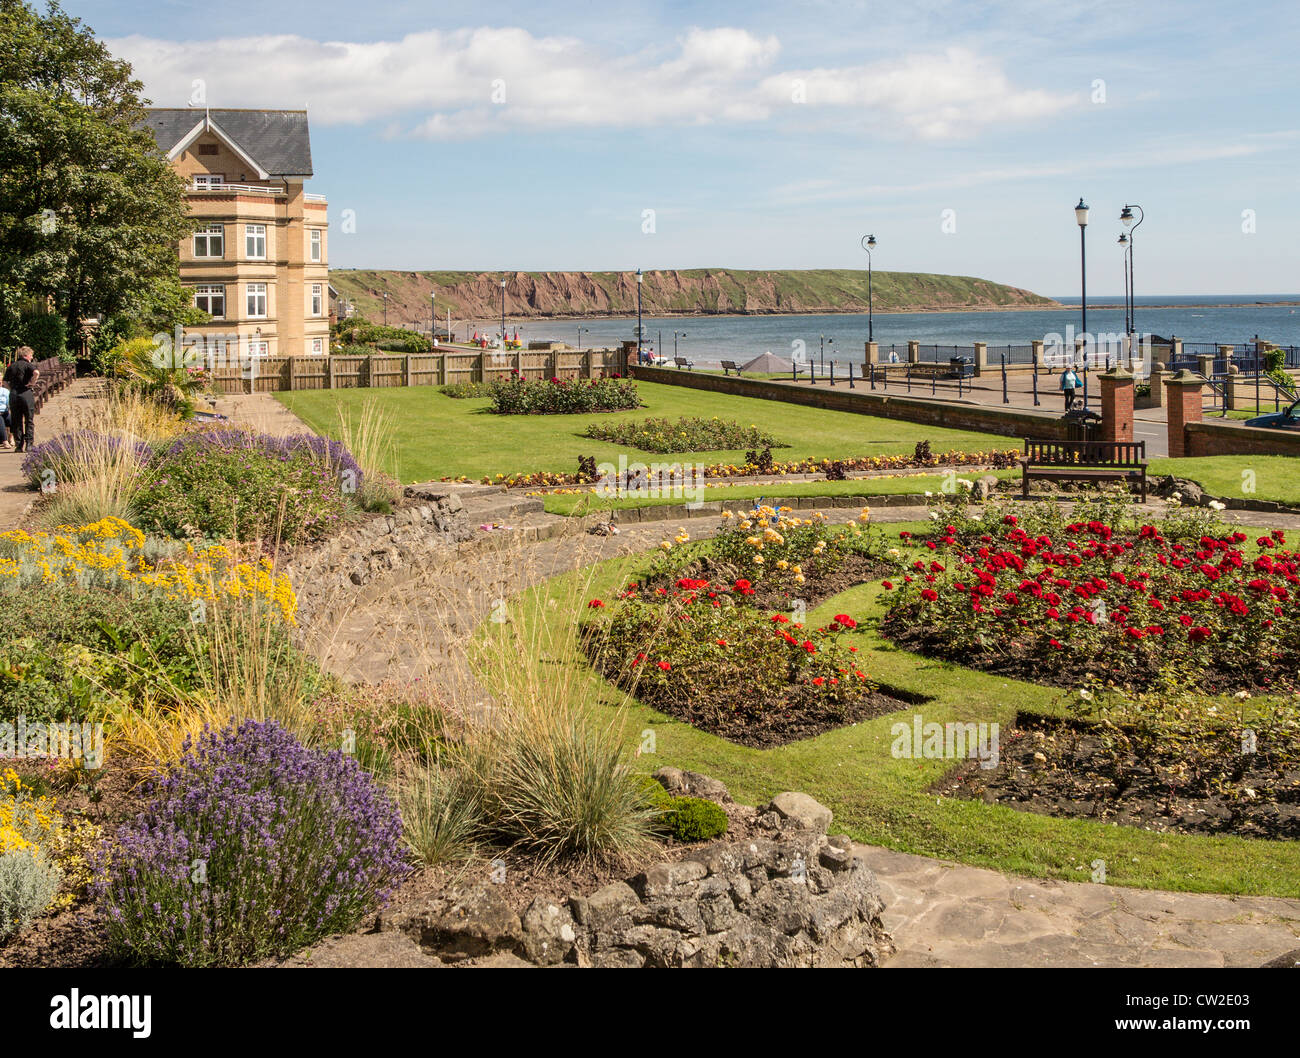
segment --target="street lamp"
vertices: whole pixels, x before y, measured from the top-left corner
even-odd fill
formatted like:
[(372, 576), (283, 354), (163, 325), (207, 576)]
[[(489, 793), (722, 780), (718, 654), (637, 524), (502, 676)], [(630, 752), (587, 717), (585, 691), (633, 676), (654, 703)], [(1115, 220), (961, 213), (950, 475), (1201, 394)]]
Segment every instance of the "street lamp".
[[(1138, 205), (1129, 205), (1125, 204), (1120, 215), (1120, 219), (1129, 234), (1128, 263), (1128, 285), (1130, 292), (1130, 333), (1136, 332), (1135, 312), (1136, 308), (1135, 300), (1135, 285), (1133, 271), (1133, 246), (1135, 242), (1134, 236), (1136, 229), (1144, 219), (1144, 210)], [(1135, 208), (1138, 212), (1138, 217), (1135, 224), (1132, 212)]]
[(678, 337), (685, 337), (687, 332), (683, 332), (673, 331), (674, 343), (674, 356), (676, 359), (678, 352)]
[(578, 325), (577, 349), (580, 353), (581, 349), (582, 334), (585, 332), (589, 333), (589, 329)]
[(384, 325), (387, 326), (387, 314), (389, 294), (386, 290), (383, 294), (383, 311)]
[(1122, 261), (1124, 274), (1125, 310), (1125, 334), (1131, 336), (1132, 331), (1129, 278), (1129, 257), (1131, 246), (1127, 233), (1121, 233), (1118, 238), (1118, 243), (1122, 249)]
[(642, 271), (639, 267), (636, 272), (637, 294), (637, 360), (638, 364), (642, 362), (642, 295), (643, 275)]
[(430, 297), (431, 343), (436, 341), (436, 291), (431, 289)]
[(1087, 331), (1086, 314), (1087, 310), (1086, 289), (1086, 228), (1088, 221), (1089, 208), (1081, 197), (1074, 211), (1080, 232), (1081, 249), (1081, 331), (1084, 342), (1085, 370), (1087, 353)]
[(872, 278), (872, 259), (871, 252), (877, 245), (875, 237), (871, 234), (864, 237), (861, 244), (868, 255), (869, 301), (869, 329), (868, 342), (873, 341), (873, 301)]
[(506, 278), (503, 272), (500, 279), (501, 301), (501, 347), (504, 352), (506, 346), (506, 321), (505, 310)]

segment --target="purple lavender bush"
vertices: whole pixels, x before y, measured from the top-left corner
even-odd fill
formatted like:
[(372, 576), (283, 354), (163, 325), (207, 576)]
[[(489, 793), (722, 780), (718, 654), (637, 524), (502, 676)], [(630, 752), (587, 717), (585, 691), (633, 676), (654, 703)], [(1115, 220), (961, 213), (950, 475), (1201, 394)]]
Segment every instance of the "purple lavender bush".
[(309, 750), (276, 722), (248, 720), (216, 732), (208, 729), (153, 786), (149, 806), (100, 850), (93, 890), (96, 908), (113, 948), (135, 963), (192, 966), (233, 966), (291, 954), (327, 935), (348, 930), (381, 905), (410, 868), (401, 850), (402, 826), (399, 811), (382, 787), (351, 758), (337, 751)]

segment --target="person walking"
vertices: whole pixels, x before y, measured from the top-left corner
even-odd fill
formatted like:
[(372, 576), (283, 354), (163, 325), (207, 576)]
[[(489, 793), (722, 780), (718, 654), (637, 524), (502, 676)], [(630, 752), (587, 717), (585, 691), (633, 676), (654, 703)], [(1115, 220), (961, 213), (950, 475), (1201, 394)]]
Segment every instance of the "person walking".
[(1072, 366), (1066, 366), (1060, 377), (1060, 386), (1064, 399), (1064, 405), (1067, 412), (1072, 408), (1076, 390), (1081, 388), (1079, 377)]
[(10, 415), (9, 410), (9, 403), (10, 393), (7, 387), (0, 385), (0, 449), (6, 449), (11, 447), (12, 443), (9, 436), (8, 428)]
[(5, 371), (1, 384), (9, 390), (10, 410), (16, 453), (32, 448), (34, 441), (35, 394), (33, 388), (41, 373), (33, 364), (34, 352), (29, 346), (20, 346), (16, 352), (16, 359)]

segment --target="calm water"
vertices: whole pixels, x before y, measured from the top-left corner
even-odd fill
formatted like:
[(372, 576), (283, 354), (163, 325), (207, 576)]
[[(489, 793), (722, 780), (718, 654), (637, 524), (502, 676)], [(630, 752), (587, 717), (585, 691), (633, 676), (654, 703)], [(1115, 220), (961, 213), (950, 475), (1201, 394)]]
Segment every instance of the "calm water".
[[(867, 331), (866, 315), (794, 316), (670, 318), (643, 317), (648, 342), (664, 355), (673, 356), (673, 331), (678, 331), (677, 353), (705, 363), (729, 358), (742, 362), (768, 351), (787, 358), (800, 340), (812, 357), (820, 356), (825, 336), (825, 359), (862, 361)], [(1220, 342), (1238, 345), (1258, 335), (1281, 345), (1300, 345), (1300, 305), (1277, 304), (1283, 301), (1299, 302), (1300, 294), (1247, 297), (1154, 297), (1137, 299), (1137, 325), (1140, 332), (1180, 338), (1188, 342)], [(903, 349), (910, 338), (925, 344), (966, 345), (978, 340), (994, 345), (1024, 344), (1052, 333), (1065, 334), (1068, 325), (1080, 330), (1078, 299), (1059, 298), (1074, 307), (1043, 311), (1003, 311), (875, 315), (874, 336), (883, 348), (895, 343)], [(582, 348), (608, 346), (635, 337), (635, 317), (609, 320), (507, 322), (512, 335), (517, 325), (522, 338), (530, 340), (550, 339), (576, 345), (580, 325)], [(1124, 310), (1089, 307), (1088, 324), (1092, 333), (1123, 332)], [(1122, 304), (1121, 296), (1099, 298), (1097, 303)]]

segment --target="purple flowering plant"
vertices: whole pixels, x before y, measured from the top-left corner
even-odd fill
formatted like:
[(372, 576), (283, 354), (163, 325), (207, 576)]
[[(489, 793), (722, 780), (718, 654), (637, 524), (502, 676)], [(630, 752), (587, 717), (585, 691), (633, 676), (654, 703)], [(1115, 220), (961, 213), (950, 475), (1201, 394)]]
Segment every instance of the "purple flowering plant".
[(402, 850), (402, 827), (399, 810), (383, 788), (354, 759), (340, 752), (308, 749), (276, 722), (247, 720), (216, 731), (207, 729), (151, 787), (148, 806), (100, 849), (93, 892), (97, 912), (115, 949), (135, 963), (189, 966), (233, 966), (291, 954), (329, 934), (346, 931), (381, 906), (411, 868)]

